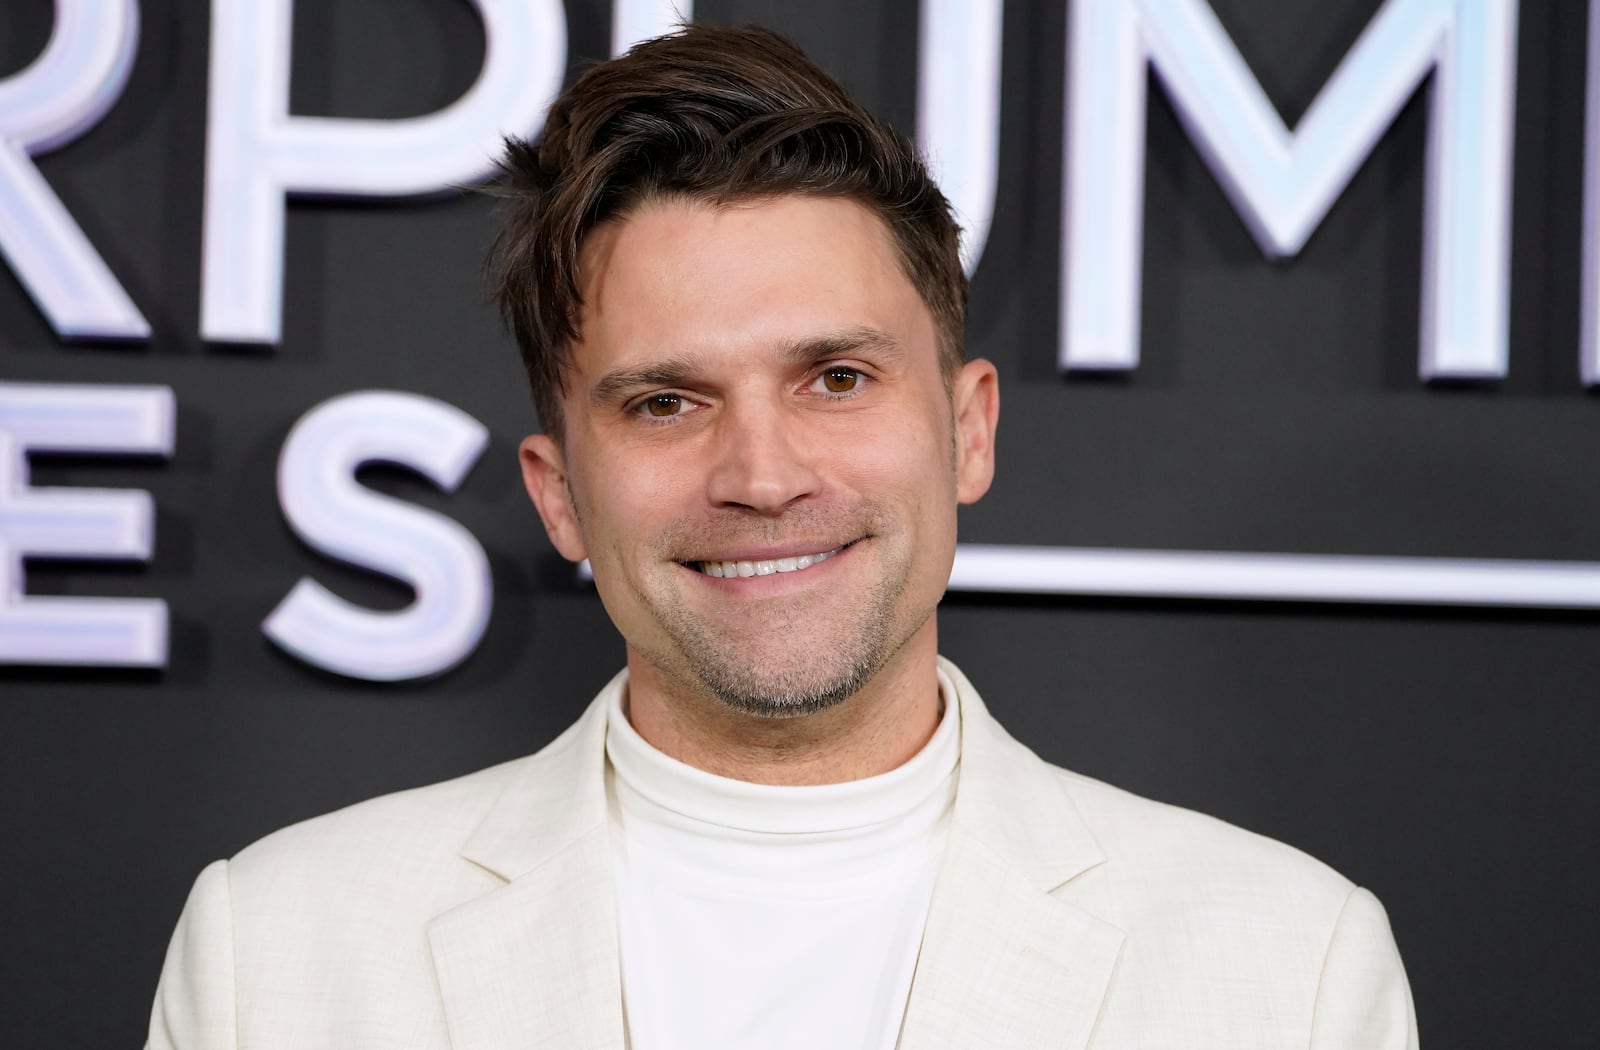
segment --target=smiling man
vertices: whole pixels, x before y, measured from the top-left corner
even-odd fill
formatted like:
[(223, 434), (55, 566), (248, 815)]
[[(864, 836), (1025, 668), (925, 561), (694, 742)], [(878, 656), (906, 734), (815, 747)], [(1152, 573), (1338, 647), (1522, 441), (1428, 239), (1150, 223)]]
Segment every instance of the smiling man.
[(1371, 895), (1292, 848), (1049, 766), (1003, 732), (959, 670), (938, 657), (935, 613), (955, 555), (957, 506), (981, 498), (992, 479), (999, 392), (994, 368), (961, 352), (966, 291), (950, 209), (912, 148), (785, 40), (763, 31), (691, 27), (587, 71), (555, 105), (540, 144), (510, 143), (504, 163), (508, 217), (495, 253), (496, 294), (522, 353), (545, 430), (520, 447), (526, 487), (557, 550), (591, 564), (600, 597), (625, 642), (626, 666), (573, 728), (539, 754), (444, 784), (379, 799), (281, 831), (201, 873), (173, 940), (151, 1021), (151, 1047), (698, 1047), (1404, 1048), (1417, 1045), (1409, 989), (1382, 910)]
[(934, 611), (950, 574), (957, 503), (978, 499), (990, 480), (997, 399), (993, 366), (940, 353), (937, 325), (901, 266), (891, 234), (870, 207), (843, 196), (793, 194), (710, 201), (656, 192), (592, 231), (579, 255), (583, 312), (564, 375), (561, 431), (528, 437), (521, 449), (528, 488), (558, 549), (570, 559), (590, 558), (600, 596), (627, 644), (629, 721), (653, 746), (690, 765), (743, 780), (797, 784), (857, 780), (895, 768), (921, 749), (939, 721)]

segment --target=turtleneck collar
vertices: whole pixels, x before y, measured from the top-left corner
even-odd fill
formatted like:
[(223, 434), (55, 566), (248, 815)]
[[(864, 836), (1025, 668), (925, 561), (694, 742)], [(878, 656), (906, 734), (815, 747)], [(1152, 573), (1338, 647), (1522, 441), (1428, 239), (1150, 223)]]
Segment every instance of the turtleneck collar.
[(673, 759), (648, 744), (626, 720), (623, 688), (611, 694), (606, 737), (612, 816), (628, 856), (668, 877), (674, 871), (687, 881), (710, 878), (720, 884), (748, 879), (771, 891), (775, 881), (821, 889), (819, 882), (841, 887), (887, 865), (918, 862), (932, 843), (940, 842), (955, 795), (960, 748), (960, 711), (953, 684), (939, 671), (943, 713), (934, 734), (918, 753), (899, 767), (874, 777), (826, 785), (786, 786), (756, 784), (712, 774)]

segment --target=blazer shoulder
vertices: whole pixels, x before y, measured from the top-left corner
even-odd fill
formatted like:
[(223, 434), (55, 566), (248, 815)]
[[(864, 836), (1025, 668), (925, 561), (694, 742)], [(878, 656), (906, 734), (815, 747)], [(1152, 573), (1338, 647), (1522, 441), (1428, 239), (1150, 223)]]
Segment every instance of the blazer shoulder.
[(317, 848), (337, 850), (363, 843), (371, 845), (372, 838), (427, 838), (447, 829), (459, 829), (463, 836), (471, 829), (475, 811), (479, 813), (487, 800), (493, 799), (534, 756), (525, 756), (453, 778), (370, 798), (283, 827), (250, 844), (230, 860), (235, 871), (279, 854)]
[(1057, 891), (1059, 895), (1125, 931), (1115, 995), (1097, 1029), (1109, 1045), (1280, 1046), (1416, 1048), (1415, 1021), (1403, 968), (1383, 911), (1374, 897), (1329, 866), (1294, 847), (1191, 810), (1147, 799), (1085, 776), (1057, 769), (1055, 774), (1099, 844), (1105, 860)]
[(577, 724), (539, 751), (451, 779), (368, 799), (279, 829), (249, 845), (228, 862), (234, 891), (248, 896), (251, 889), (288, 881), (358, 883), (371, 880), (393, 883), (404, 880), (406, 873), (426, 877), (427, 868), (458, 869), (461, 847), (505, 792), (540, 782), (540, 771), (556, 762), (575, 745)]
[(1213, 884), (1247, 888), (1256, 899), (1279, 897), (1337, 916), (1356, 884), (1328, 865), (1293, 846), (1192, 809), (1156, 801), (1078, 773), (1051, 766), (1054, 773), (1105, 852), (1110, 868), (1125, 873), (1139, 871), (1186, 877), (1188, 884), (1202, 890)]

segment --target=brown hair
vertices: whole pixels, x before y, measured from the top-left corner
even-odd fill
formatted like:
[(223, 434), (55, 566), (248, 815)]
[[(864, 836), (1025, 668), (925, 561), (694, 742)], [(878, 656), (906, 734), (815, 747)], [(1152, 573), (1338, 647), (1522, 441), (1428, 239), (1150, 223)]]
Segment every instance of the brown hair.
[(850, 99), (839, 83), (784, 37), (767, 29), (693, 25), (640, 44), (619, 58), (592, 66), (553, 104), (538, 145), (508, 137), (497, 194), (509, 201), (503, 226), (490, 255), (491, 294), (517, 341), (542, 426), (559, 441), (562, 435), (561, 395), (581, 302), (577, 258), (587, 232), (653, 198), (684, 197), (719, 204), (786, 194), (846, 197), (869, 207), (885, 222), (895, 241), (903, 269), (934, 316), (940, 335), (940, 357), (948, 375), (961, 362), (967, 286), (950, 208), (912, 143)]

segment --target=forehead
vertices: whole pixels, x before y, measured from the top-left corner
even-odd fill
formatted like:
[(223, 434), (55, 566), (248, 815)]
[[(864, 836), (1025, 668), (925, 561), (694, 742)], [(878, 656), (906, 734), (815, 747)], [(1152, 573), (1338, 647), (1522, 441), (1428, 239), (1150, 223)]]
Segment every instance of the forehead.
[(866, 206), (845, 198), (788, 195), (724, 205), (674, 198), (651, 201), (593, 230), (582, 245), (579, 260), (583, 306), (571, 363), (581, 379), (620, 365), (683, 354), (747, 356), (840, 330), (868, 328), (883, 332), (913, 352), (935, 356), (933, 318), (901, 266), (893, 238), (882, 219)]

